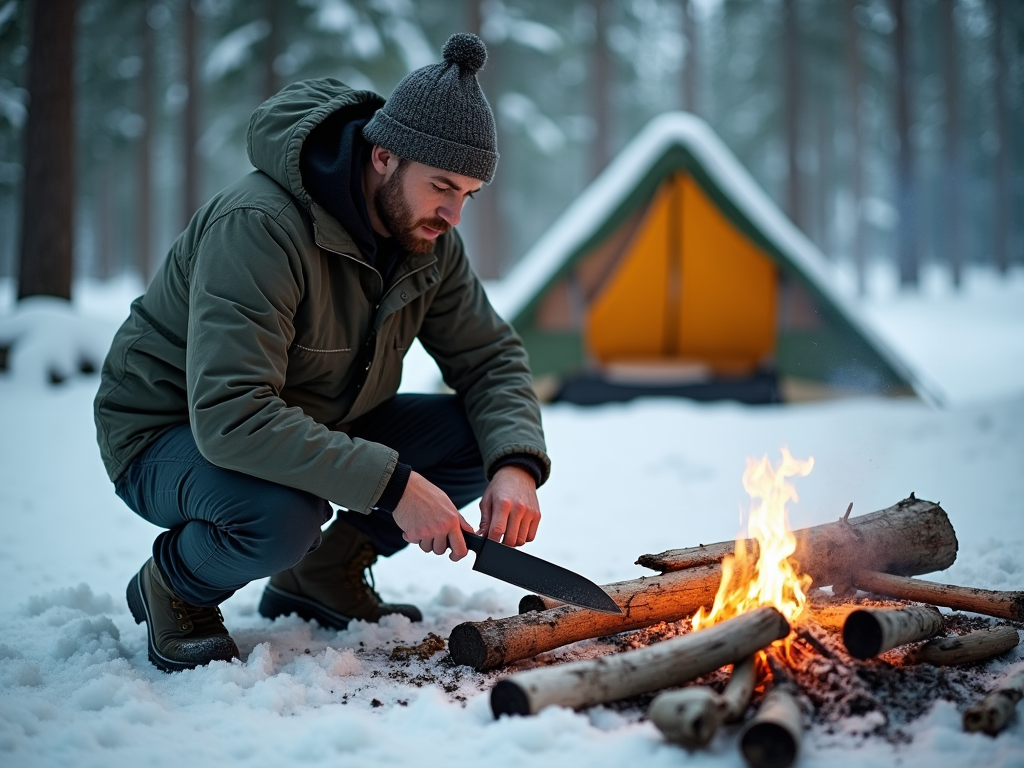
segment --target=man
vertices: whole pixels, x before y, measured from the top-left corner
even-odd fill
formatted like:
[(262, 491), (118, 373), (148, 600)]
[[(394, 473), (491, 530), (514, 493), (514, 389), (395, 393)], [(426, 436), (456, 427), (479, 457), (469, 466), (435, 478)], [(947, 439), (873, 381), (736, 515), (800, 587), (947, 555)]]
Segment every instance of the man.
[[(482, 495), (479, 533), (514, 547), (534, 539), (540, 518), (536, 492), (550, 468), (524, 350), (513, 330), (496, 315), (468, 264), (456, 226), (465, 201), (492, 179), (497, 160), (493, 115), (475, 77), (487, 54), (479, 38), (461, 33), (447, 41), (443, 61), (408, 74), (388, 101), (327, 78), (294, 84), (260, 106), (250, 121), (247, 150), (256, 171), (219, 193), (192, 218), (144, 296), (136, 300), (105, 361), (94, 409), (101, 453), (118, 495), (139, 515), (165, 529), (154, 542), (153, 555), (129, 584), (126, 597), (135, 620), (147, 624), (150, 661), (167, 672), (238, 656), (217, 606), (248, 581), (271, 575), (259, 609), (268, 618), (291, 613), (340, 629), (354, 618), (375, 621), (391, 612), (421, 619), (415, 606), (384, 604), (366, 580), (366, 568), (410, 543), (456, 561), (468, 553), (461, 532), (472, 528), (456, 509)], [(396, 395), (404, 353), (418, 336), (456, 395)], [(335, 522), (320, 535), (333, 513), (329, 501), (341, 507)]]

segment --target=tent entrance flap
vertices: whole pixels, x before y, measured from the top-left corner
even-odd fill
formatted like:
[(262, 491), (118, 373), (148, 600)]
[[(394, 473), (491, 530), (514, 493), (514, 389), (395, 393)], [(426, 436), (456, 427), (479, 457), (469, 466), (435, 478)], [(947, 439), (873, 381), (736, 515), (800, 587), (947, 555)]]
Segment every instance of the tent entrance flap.
[(714, 375), (749, 375), (771, 360), (775, 350), (778, 278), (774, 262), (730, 222), (689, 174), (677, 173), (664, 180), (645, 212), (644, 217), (587, 309), (583, 332), (588, 355), (600, 366), (623, 370), (623, 366), (648, 367), (659, 362), (663, 371), (704, 369)]

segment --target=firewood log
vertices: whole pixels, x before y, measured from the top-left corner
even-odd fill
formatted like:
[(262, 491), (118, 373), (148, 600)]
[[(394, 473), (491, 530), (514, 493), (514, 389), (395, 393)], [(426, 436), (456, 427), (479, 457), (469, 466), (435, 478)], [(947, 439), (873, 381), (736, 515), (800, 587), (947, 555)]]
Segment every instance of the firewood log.
[(636, 650), (580, 661), (517, 672), (499, 681), (491, 691), (491, 706), (495, 717), (505, 714), (534, 714), (548, 706), (585, 707), (616, 700), (679, 684), (744, 658), (789, 634), (789, 624), (775, 608), (763, 607), (703, 630), (667, 640)]
[(720, 564), (715, 564), (676, 573), (638, 579), (603, 587), (623, 611), (623, 615), (610, 615), (566, 605), (550, 610), (527, 613), (502, 619), (460, 624), (453, 629), (448, 644), (452, 659), (458, 664), (468, 665), (479, 671), (496, 668), (577, 641), (644, 627), (663, 621), (675, 621), (690, 615), (700, 607), (712, 605), (720, 580)]
[(977, 630), (961, 636), (937, 638), (930, 640), (910, 654), (909, 659), (912, 663), (926, 663), (938, 666), (965, 664), (987, 659), (1006, 652), (1019, 644), (1020, 638), (1017, 630), (1007, 625), (993, 628)]
[(706, 746), (721, 724), (739, 719), (747, 708), (756, 684), (756, 656), (751, 656), (735, 664), (729, 683), (721, 694), (706, 686), (694, 686), (660, 694), (652, 701), (647, 715), (668, 740), (690, 749)]
[[(912, 496), (887, 509), (822, 525), (793, 531), (798, 543), (793, 558), (804, 572), (812, 576), (816, 586), (847, 582), (855, 572), (867, 569), (902, 575), (917, 575), (945, 569), (955, 561), (958, 545), (955, 533), (944, 510), (936, 504)], [(726, 555), (734, 552), (734, 542), (721, 542), (694, 548), (671, 550), (657, 554), (642, 555), (636, 562), (640, 565), (664, 573), (720, 561)], [(758, 548), (756, 540), (746, 540), (748, 551), (756, 557)]]
[(857, 609), (848, 615), (843, 627), (843, 642), (850, 655), (859, 659), (867, 659), (903, 644), (928, 639), (940, 633), (943, 627), (941, 614), (934, 606), (909, 606), (900, 609), (868, 608)]
[(994, 591), (955, 586), (917, 580), (906, 577), (871, 571), (862, 571), (854, 575), (853, 582), (859, 589), (890, 597), (935, 605), (1018, 621), (1024, 621), (1024, 592)]
[(970, 732), (982, 731), (993, 736), (997, 735), (1009, 722), (1013, 715), (1016, 705), (1024, 696), (1024, 665), (1004, 677), (984, 699), (964, 712), (963, 719), (964, 729)]
[(802, 741), (803, 719), (797, 699), (795, 687), (790, 682), (777, 681), (765, 697), (758, 712), (744, 728), (740, 737), (741, 752), (751, 768), (788, 768), (795, 760)]
[[(527, 596), (519, 607), (544, 609), (514, 617), (458, 625), (450, 636), (449, 647), (454, 662), (485, 671), (577, 641), (644, 627), (663, 621), (674, 621), (690, 616), (698, 607), (711, 605), (720, 580), (721, 563), (713, 562), (677, 570), (663, 575), (616, 583), (604, 587), (625, 613), (619, 617), (558, 604), (546, 598)], [(855, 563), (858, 570), (869, 564), (875, 567), (890, 566), (902, 573), (921, 573), (946, 568), (955, 558), (957, 541), (944, 511), (930, 502), (910, 499), (885, 510), (842, 522), (805, 530), (801, 540), (805, 559), (820, 571), (807, 571), (816, 581), (826, 585), (837, 572), (834, 563), (840, 563), (846, 579), (852, 578), (845, 569)], [(914, 546), (896, 546), (888, 539), (892, 536), (915, 541)], [(919, 541), (933, 542), (931, 546), (918, 546)], [(910, 553), (901, 561), (899, 552)]]

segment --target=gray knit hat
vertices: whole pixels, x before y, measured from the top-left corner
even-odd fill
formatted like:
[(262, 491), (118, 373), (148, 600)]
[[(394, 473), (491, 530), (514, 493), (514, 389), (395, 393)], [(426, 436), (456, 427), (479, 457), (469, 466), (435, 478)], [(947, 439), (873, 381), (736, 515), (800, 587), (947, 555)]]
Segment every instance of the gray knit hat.
[(483, 67), (488, 55), (483, 41), (474, 34), (458, 33), (450, 37), (442, 51), (443, 61), (411, 72), (397, 86), (391, 96), (363, 129), (365, 139), (401, 157), (489, 183), (493, 178), (498, 158), (494, 117), (477, 81), (476, 72)]

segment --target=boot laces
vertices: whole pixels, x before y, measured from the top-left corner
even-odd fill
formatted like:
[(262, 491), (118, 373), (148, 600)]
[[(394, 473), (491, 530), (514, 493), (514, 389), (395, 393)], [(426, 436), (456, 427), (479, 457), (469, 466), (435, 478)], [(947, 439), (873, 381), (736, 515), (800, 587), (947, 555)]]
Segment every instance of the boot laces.
[(376, 562), (377, 556), (371, 544), (365, 544), (356, 554), (348, 566), (348, 579), (351, 586), (356, 589), (362, 588), (368, 591), (376, 601), (380, 603), (380, 598), (375, 588), (375, 578), (371, 566)]
[(183, 624), (191, 624), (193, 630), (201, 636), (206, 636), (226, 633), (223, 621), (223, 616), (219, 607), (210, 607), (196, 606), (185, 602), (179, 598), (173, 598), (172, 603), (176, 616)]

